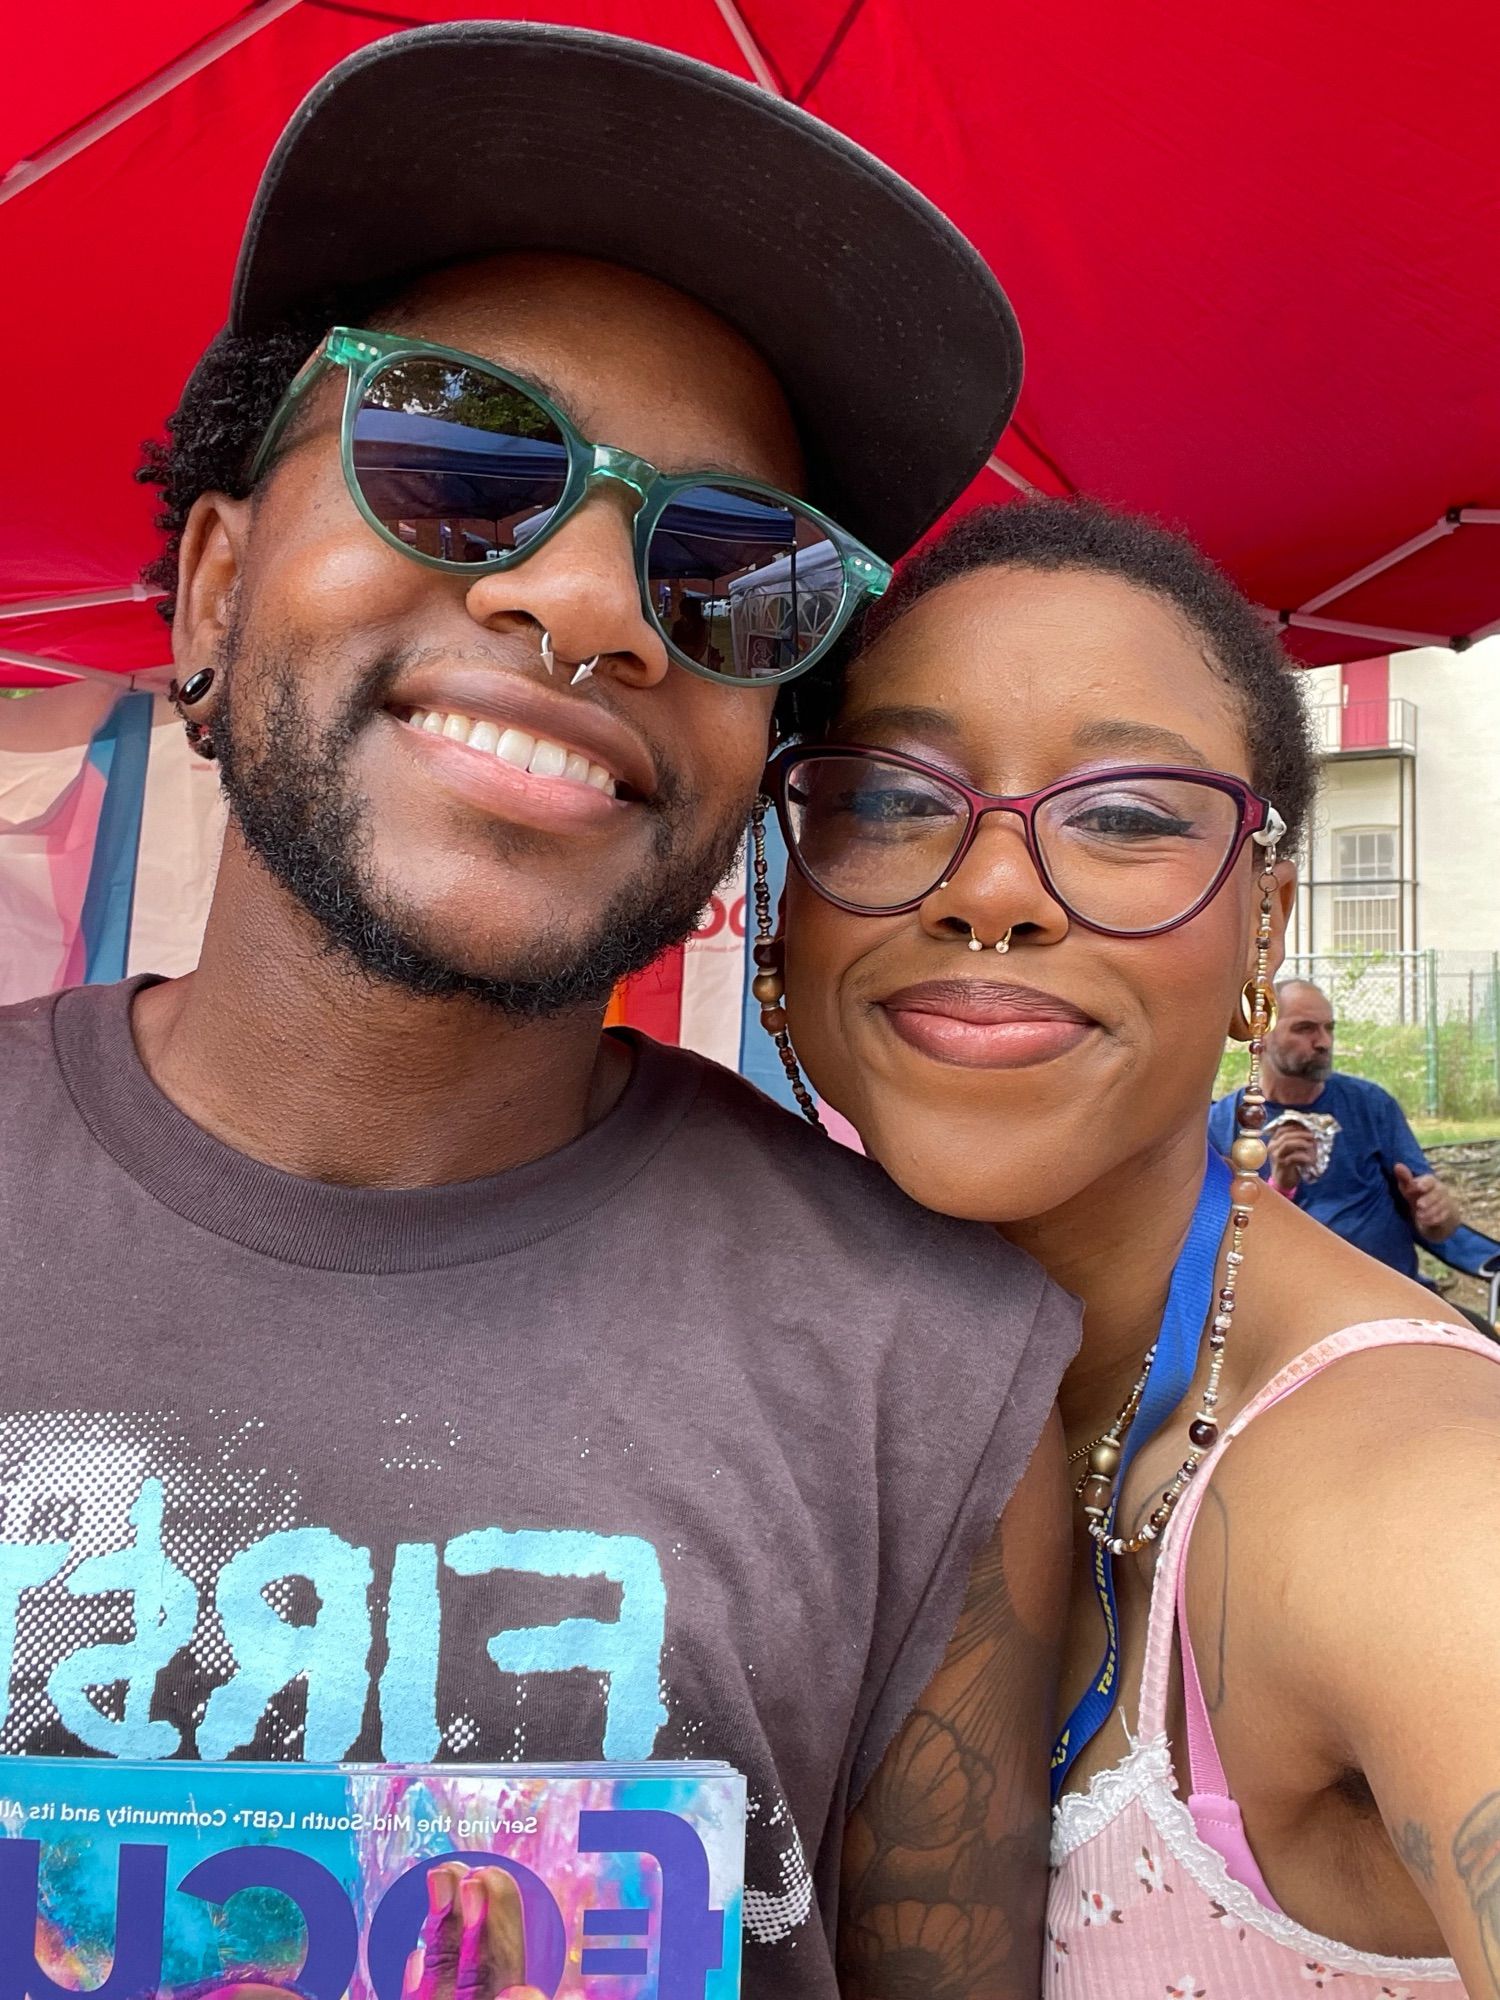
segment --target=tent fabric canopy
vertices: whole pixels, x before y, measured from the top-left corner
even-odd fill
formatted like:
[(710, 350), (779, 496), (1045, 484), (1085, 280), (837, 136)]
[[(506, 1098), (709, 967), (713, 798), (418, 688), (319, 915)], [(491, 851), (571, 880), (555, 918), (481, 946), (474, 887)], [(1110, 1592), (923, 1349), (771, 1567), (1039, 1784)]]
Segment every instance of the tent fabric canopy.
[(1015, 419), (972, 497), (1002, 499), (1021, 489), (1090, 493), (1185, 526), (1269, 612), (1290, 614), (1289, 645), (1315, 663), (1476, 636), (1500, 626), (1500, 193), (1491, 134), (1500, 16), (1482, 0), (1438, 0), (1421, 10), (1312, 9), (1290, 0), (1225, 11), (1182, 0), (1063, 0), (1044, 10), (953, 0), (589, 0), (516, 7), (346, 0), (160, 0), (145, 10), (80, 0), (63, 13), (32, 7), (10, 22), (0, 110), (0, 255), (10, 307), (0, 328), (6, 419), (0, 451), (0, 682), (56, 684), (28, 658), (121, 676), (161, 669), (167, 637), (137, 576), (154, 549), (150, 494), (131, 481), (142, 438), (158, 431), (197, 355), (222, 322), (236, 246), (258, 174), (283, 123), (314, 80), (354, 47), (397, 28), (460, 14), (519, 14), (641, 36), (748, 76), (822, 115), (905, 173), (970, 235), (1012, 294), (1028, 344), (1027, 381)]

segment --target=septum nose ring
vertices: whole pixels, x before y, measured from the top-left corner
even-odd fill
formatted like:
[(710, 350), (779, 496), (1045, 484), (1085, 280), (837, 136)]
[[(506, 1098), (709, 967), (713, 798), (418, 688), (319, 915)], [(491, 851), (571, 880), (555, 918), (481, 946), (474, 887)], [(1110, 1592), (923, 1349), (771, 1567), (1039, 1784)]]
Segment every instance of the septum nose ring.
[[(1010, 950), (1014, 925), (1007, 928), (1001, 938), (989, 948), (976, 936), (970, 924), (970, 936), (966, 942), (969, 950), (977, 952), (990, 948), (1003, 955)], [(946, 878), (938, 883), (939, 892), (950, 887), (950, 880)]]
[[(551, 636), (547, 628), (541, 628), (540, 649), (542, 663), (549, 676), (554, 675), (557, 660)], [(597, 654), (588, 660), (578, 664), (570, 679), (570, 686), (576, 686), (591, 676), (599, 664), (602, 655)]]

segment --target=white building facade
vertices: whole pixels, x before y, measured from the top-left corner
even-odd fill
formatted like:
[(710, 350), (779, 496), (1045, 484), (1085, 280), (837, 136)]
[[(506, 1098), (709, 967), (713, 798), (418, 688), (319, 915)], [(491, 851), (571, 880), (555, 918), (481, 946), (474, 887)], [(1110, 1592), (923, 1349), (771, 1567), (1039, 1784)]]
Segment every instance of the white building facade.
[(1302, 861), (1303, 876), (1289, 950), (1302, 957), (1434, 952), (1487, 958), (1500, 949), (1500, 639), (1490, 639), (1461, 654), (1428, 648), (1346, 666), (1305, 670), (1301, 677), (1322, 753), (1320, 795)]

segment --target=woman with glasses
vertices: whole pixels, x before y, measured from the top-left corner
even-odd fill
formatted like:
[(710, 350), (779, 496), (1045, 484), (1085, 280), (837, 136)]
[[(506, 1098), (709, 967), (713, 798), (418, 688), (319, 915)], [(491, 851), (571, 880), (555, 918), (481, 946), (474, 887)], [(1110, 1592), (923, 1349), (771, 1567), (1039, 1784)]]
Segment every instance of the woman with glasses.
[[(1060, 1396), (1076, 1487), (1076, 1557), (1053, 1774), (1056, 1808), (1046, 1990), (1058, 2000), (1221, 2000), (1329, 1990), (1352, 2000), (1500, 1994), (1500, 1379), (1496, 1353), (1418, 1288), (1330, 1236), (1265, 1182), (1260, 1062), (1315, 769), (1297, 690), (1270, 629), (1219, 573), (1174, 535), (1086, 504), (1042, 502), (972, 515), (916, 559), (872, 614), (846, 671), (803, 684), (766, 784), (791, 854), (783, 938), (774, 938), (762, 864), (757, 997), (806, 1110), (817, 1115), (797, 1064), (905, 1190), (937, 1211), (991, 1222), (1085, 1302), (1085, 1340)], [(1246, 1044), (1247, 1090), (1230, 1162), (1208, 1153), (1204, 1123), (1226, 1032)]]

